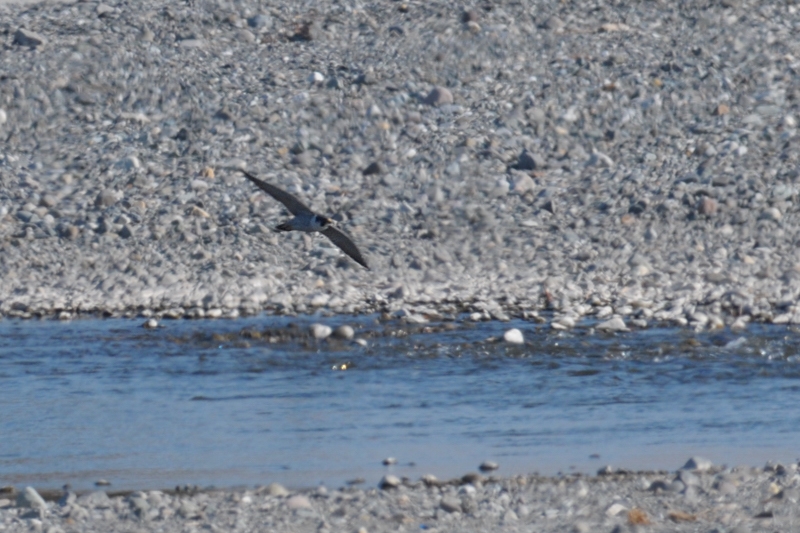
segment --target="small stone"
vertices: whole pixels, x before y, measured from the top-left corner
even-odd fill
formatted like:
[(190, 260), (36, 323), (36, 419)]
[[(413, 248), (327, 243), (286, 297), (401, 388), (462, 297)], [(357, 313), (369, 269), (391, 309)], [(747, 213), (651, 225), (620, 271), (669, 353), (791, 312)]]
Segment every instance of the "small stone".
[(493, 471), (499, 469), (499, 465), (497, 462), (491, 461), (483, 461), (479, 467), (479, 471), (480, 470), (484, 472)]
[(730, 107), (726, 104), (722, 103), (724, 104), (720, 104), (714, 109), (714, 114), (719, 116), (726, 115), (730, 112)]
[(559, 18), (555, 16), (552, 16), (545, 21), (543, 25), (546, 29), (557, 31), (561, 30), (565, 27), (565, 23)]
[(373, 162), (365, 168), (361, 173), (365, 176), (383, 174), (385, 170), (382, 165), (378, 162)]
[(104, 208), (109, 207), (113, 205), (117, 202), (117, 196), (116, 192), (112, 190), (107, 189), (100, 192), (95, 199), (95, 206), (100, 208)]
[(47, 44), (47, 39), (43, 36), (35, 32), (21, 28), (15, 32), (13, 43), (22, 46), (27, 46), (31, 48), (41, 47)]
[(323, 324), (313, 324), (310, 328), (313, 338), (320, 340), (325, 339), (331, 335), (333, 331), (331, 327)]
[(397, 463), (397, 459), (393, 457), (386, 457), (382, 462), (382, 464), (386, 466), (393, 465)]
[(760, 219), (766, 220), (777, 221), (781, 220), (782, 216), (781, 212), (777, 207), (772, 207), (764, 210), (761, 214)]
[(605, 465), (605, 466), (598, 469), (597, 474), (599, 476), (611, 475), (614, 471), (612, 466), (610, 465)]
[(101, 490), (81, 495), (81, 496), (76, 499), (76, 503), (81, 506), (90, 509), (106, 509), (112, 507), (113, 504), (111, 500), (105, 492)]
[(518, 328), (513, 328), (508, 330), (504, 333), (503, 337), (506, 342), (510, 344), (523, 344), (524, 340), (522, 332)]
[(440, 507), (444, 510), (450, 513), (461, 512), (462, 510), (462, 505), (460, 500), (454, 497), (450, 496), (445, 496), (440, 503)]
[(523, 174), (515, 179), (513, 188), (513, 192), (519, 195), (524, 195), (529, 192), (534, 190), (536, 186), (535, 182), (528, 174)]
[(389, 474), (382, 477), (378, 485), (380, 489), (386, 490), (396, 488), (401, 485), (401, 480), (397, 476)]
[(696, 456), (690, 458), (684, 465), (682, 468), (684, 470), (707, 471), (713, 467), (713, 463), (709, 460), (701, 457)]
[(354, 337), (354, 330), (351, 326), (347, 325), (340, 325), (333, 330), (333, 336), (338, 339), (349, 340)]
[(632, 508), (628, 513), (628, 523), (632, 525), (647, 525), (652, 524), (647, 514), (644, 510), (637, 508)]
[(323, 74), (319, 72), (316, 71), (309, 75), (308, 82), (311, 84), (320, 84), (324, 82), (325, 78)]
[(109, 486), (112, 484), (107, 480), (102, 478), (95, 481), (95, 485), (98, 486)]
[(155, 329), (159, 327), (159, 324), (156, 318), (150, 318), (144, 322), (142, 326), (143, 328), (148, 329)]
[(271, 496), (286, 496), (290, 494), (288, 490), (284, 486), (279, 483), (273, 482), (268, 485), (265, 489), (266, 493)]
[(464, 10), (461, 15), (461, 19), (462, 23), (476, 22), (480, 19), (478, 11), (474, 10)]
[(526, 150), (522, 150), (524, 151), (518, 156), (517, 164), (513, 167), (518, 170), (525, 171), (529, 171), (534, 170), (543, 167), (541, 159), (537, 164), (537, 158), (535, 157)]
[(0, 109), (0, 125), (2, 125), (6, 123), (7, 119), (7, 114), (5, 110), (1, 108)]
[(250, 27), (261, 30), (269, 29), (273, 24), (272, 17), (268, 15), (264, 14), (260, 14), (247, 18), (247, 23)]
[(17, 507), (37, 509), (38, 510), (47, 510), (47, 505), (45, 501), (33, 487), (28, 486), (22, 492), (18, 493), (16, 503)]
[(136, 156), (130, 155), (118, 160), (115, 166), (120, 169), (124, 171), (129, 171), (137, 169), (141, 167), (141, 164), (139, 160)]
[(124, 239), (127, 239), (133, 236), (133, 231), (130, 226), (126, 224), (117, 232), (120, 237)]
[(435, 475), (431, 474), (425, 474), (421, 477), (421, 481), (427, 486), (439, 486), (441, 483)]
[(614, 503), (606, 510), (605, 514), (609, 517), (614, 517), (628, 510), (625, 506), (619, 503)]
[(423, 99), (423, 103), (433, 106), (440, 106), (453, 104), (454, 101), (452, 93), (446, 88), (442, 87), (436, 87), (429, 92), (429, 94)]
[(619, 316), (615, 316), (608, 320), (600, 323), (595, 328), (600, 331), (611, 332), (625, 332), (629, 331), (623, 319)]
[(582, 521), (577, 521), (573, 526), (571, 533), (590, 533), (592, 530), (592, 526), (588, 522)]
[(710, 216), (714, 215), (717, 211), (718, 207), (718, 202), (714, 199), (706, 196), (701, 199), (698, 206), (698, 211), (701, 215)]
[(115, 12), (115, 8), (103, 3), (97, 4), (96, 11), (98, 17), (102, 17), (110, 15)]
[(310, 500), (304, 495), (299, 494), (290, 497), (286, 500), (286, 504), (289, 509), (313, 509)]
[(146, 515), (150, 508), (150, 504), (148, 503), (146, 494), (140, 491), (138, 491), (131, 494), (127, 499), (129, 505), (132, 511), (140, 518), (146, 516)]

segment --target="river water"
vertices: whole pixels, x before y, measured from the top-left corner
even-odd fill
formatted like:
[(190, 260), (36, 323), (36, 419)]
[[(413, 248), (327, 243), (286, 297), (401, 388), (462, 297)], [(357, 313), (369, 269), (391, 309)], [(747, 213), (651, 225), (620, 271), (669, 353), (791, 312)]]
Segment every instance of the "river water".
[[(719, 464), (759, 466), (770, 460), (788, 463), (800, 454), (800, 335), (793, 328), (753, 325), (745, 332), (703, 332), (659, 328), (614, 335), (595, 333), (590, 322), (570, 332), (553, 332), (547, 326), (522, 321), (430, 323), (430, 330), (376, 317), (256, 317), (233, 320), (165, 321), (158, 330), (142, 329), (142, 320), (0, 321), (0, 483), (55, 488), (69, 482), (75, 489), (89, 489), (99, 479), (109, 480), (113, 489), (169, 488), (179, 485), (230, 487), (280, 482), (290, 487), (339, 486), (357, 477), (373, 487), (386, 472), (415, 479), (428, 472), (444, 479), (475, 471), (484, 459), (500, 463), (499, 474), (593, 472), (606, 464), (625, 469), (675, 469), (696, 454)], [(367, 346), (345, 341), (311, 339), (307, 329), (314, 323), (352, 325)], [(513, 326), (524, 332), (526, 345), (514, 346), (492, 340)], [(384, 468), (382, 459), (395, 456), (398, 464)]]

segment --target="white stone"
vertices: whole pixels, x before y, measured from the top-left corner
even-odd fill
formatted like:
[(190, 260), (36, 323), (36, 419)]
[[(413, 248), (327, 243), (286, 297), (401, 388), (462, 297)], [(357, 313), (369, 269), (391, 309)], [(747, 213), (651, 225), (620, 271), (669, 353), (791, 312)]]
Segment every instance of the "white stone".
[(524, 340), (522, 332), (518, 328), (513, 328), (508, 330), (504, 333), (503, 337), (506, 342), (510, 344), (523, 344)]
[(48, 509), (45, 501), (33, 487), (28, 486), (17, 495), (17, 506), (20, 507), (44, 510)]
[(600, 331), (613, 332), (622, 332), (629, 331), (623, 319), (619, 316), (615, 316), (606, 321), (602, 322), (596, 326), (596, 329)]
[(311, 509), (312, 507), (310, 500), (306, 496), (297, 494), (291, 497), (286, 500), (286, 504), (288, 508), (293, 509)]
[(323, 324), (313, 324), (310, 328), (313, 338), (320, 340), (325, 339), (331, 335), (333, 331), (331, 327)]
[(625, 506), (619, 503), (613, 503), (606, 511), (606, 515), (610, 517), (614, 517), (627, 510)]

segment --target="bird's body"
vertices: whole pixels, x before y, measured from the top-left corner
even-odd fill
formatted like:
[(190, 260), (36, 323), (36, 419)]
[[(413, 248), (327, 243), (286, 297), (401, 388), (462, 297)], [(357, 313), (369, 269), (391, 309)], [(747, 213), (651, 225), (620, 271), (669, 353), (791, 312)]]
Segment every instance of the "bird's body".
[(305, 213), (296, 216), (290, 220), (281, 224), (276, 227), (277, 230), (282, 231), (322, 232), (328, 223), (328, 219), (312, 213)]
[(275, 228), (280, 231), (318, 232), (324, 235), (349, 256), (358, 263), (368, 269), (368, 264), (355, 244), (349, 236), (334, 225), (334, 221), (330, 218), (315, 213), (293, 195), (277, 187), (257, 178), (239, 167), (239, 171), (261, 189), (283, 204), (294, 217)]

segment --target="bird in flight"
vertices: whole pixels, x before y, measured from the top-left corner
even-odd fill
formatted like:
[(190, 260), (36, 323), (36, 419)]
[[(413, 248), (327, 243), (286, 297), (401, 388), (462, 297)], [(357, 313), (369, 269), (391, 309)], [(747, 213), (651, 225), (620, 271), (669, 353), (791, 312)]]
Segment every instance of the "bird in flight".
[(340, 249), (363, 267), (369, 269), (367, 262), (355, 244), (348, 235), (336, 227), (332, 219), (315, 213), (293, 195), (252, 175), (243, 169), (236, 168), (258, 187), (284, 205), (293, 216), (295, 217), (275, 227), (279, 231), (289, 231), (318, 232), (324, 235)]

